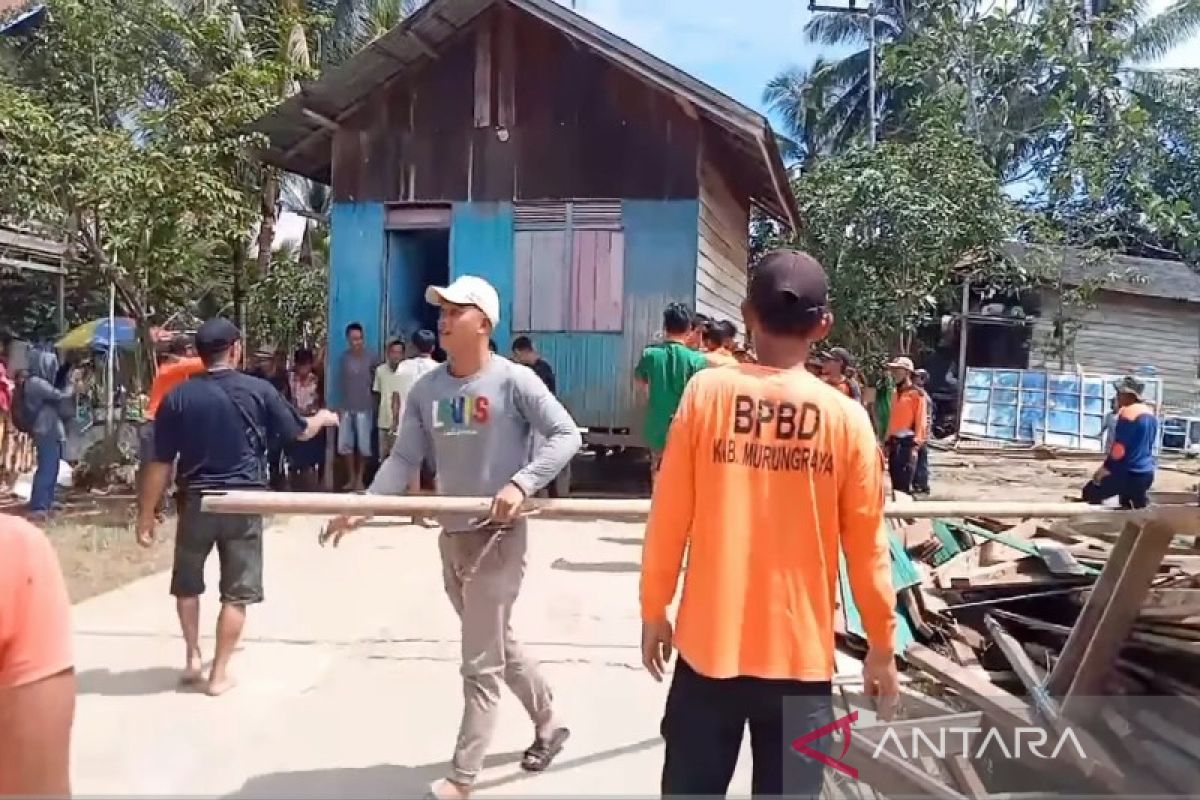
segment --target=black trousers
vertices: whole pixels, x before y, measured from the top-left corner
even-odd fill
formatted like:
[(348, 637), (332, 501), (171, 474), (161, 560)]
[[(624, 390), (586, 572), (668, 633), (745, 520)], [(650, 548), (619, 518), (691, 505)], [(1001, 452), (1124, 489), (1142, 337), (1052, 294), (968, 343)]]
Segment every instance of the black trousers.
[(916, 441), (910, 437), (889, 439), (887, 443), (888, 469), (893, 491), (911, 493), (915, 469), (914, 450)]
[[(832, 683), (738, 677), (717, 680), (699, 674), (682, 659), (677, 660), (661, 728), (666, 747), (661, 787), (663, 797), (704, 795), (712, 797), (725, 797), (737, 762), (745, 727), (749, 724), (753, 762), (752, 789), (753, 796), (819, 797), (825, 767), (819, 762), (792, 749), (791, 741), (832, 721)], [(825, 752), (830, 740), (826, 737), (807, 746)]]
[(1106, 500), (1115, 496), (1119, 498), (1119, 504), (1122, 509), (1140, 509), (1149, 506), (1148, 492), (1153, 484), (1154, 473), (1127, 473), (1125, 474), (1111, 474), (1104, 477), (1100, 482), (1090, 481), (1082, 488), (1082, 499), (1089, 504), (1101, 504)]

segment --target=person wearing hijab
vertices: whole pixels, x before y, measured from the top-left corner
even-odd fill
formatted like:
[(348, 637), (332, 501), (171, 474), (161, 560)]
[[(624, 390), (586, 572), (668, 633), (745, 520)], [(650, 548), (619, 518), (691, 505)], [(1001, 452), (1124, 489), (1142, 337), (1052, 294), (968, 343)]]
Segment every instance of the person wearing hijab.
[(32, 515), (45, 517), (53, 507), (59, 466), (66, 436), (64, 421), (73, 415), (73, 405), (69, 404), (75, 393), (73, 385), (61, 390), (54, 385), (59, 365), (57, 355), (52, 352), (36, 352), (30, 354), (29, 374), (24, 384), (22, 396), (23, 412), (30, 421), (36, 454), (36, 466), (28, 508)]

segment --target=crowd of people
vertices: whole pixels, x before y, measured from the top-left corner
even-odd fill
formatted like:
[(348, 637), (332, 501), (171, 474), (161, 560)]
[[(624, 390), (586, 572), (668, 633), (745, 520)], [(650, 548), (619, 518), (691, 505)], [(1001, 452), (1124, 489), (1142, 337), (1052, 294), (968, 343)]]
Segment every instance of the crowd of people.
[[(693, 314), (685, 304), (672, 303), (664, 310), (661, 340), (646, 347), (634, 371), (634, 379), (645, 391), (644, 437), (651, 454), (652, 481), (658, 472), (670, 427), (688, 382), (703, 368), (758, 363), (754, 350), (745, 343), (738, 344), (738, 326), (729, 320), (714, 320), (702, 314)], [(928, 441), (932, 431), (933, 403), (927, 391), (928, 372), (916, 369), (909, 357), (899, 357), (884, 365), (890, 379), (882, 441), (893, 490), (916, 495), (929, 495)], [(856, 403), (866, 402), (854, 355), (843, 346), (824, 349), (814, 345), (806, 356), (804, 369)]]
[[(650, 677), (661, 682), (675, 660), (660, 728), (665, 745), (660, 787), (663, 796), (726, 795), (747, 726), (750, 730), (753, 795), (819, 797), (825, 760), (786, 750), (791, 737), (831, 725), (839, 565), (842, 555), (868, 642), (862, 683), (882, 720), (893, 718), (899, 698), (889, 540), (883, 522), (885, 485), (880, 443), (847, 351), (818, 351), (834, 324), (825, 271), (814, 258), (796, 250), (767, 253), (754, 271), (742, 310), (754, 355), (732, 343), (729, 326), (696, 317), (677, 304), (665, 309), (663, 340), (646, 348), (635, 373), (648, 389), (647, 428), (655, 454), (655, 483), (642, 554), (640, 589), (641, 656)], [(491, 744), (503, 685), (521, 700), (534, 735), (520, 762), (529, 773), (548, 769), (571, 737), (540, 665), (515, 639), (510, 620), (526, 572), (527, 526), (522, 506), (564, 470), (582, 444), (577, 425), (554, 394), (554, 375), (527, 340), (515, 342), (513, 359), (498, 357), (492, 335), (500, 319), (500, 296), (484, 279), (467, 276), (425, 294), (440, 310), (437, 338), (446, 360), (431, 360), (432, 335), (417, 334), (417, 364), (390, 346), (387, 361), (376, 365), (361, 345), (361, 328), (349, 327), (347, 356), (338, 367), (338, 380), (365, 382), (340, 413), (324, 409), (306, 357), (287, 375), (254, 376), (241, 371), (242, 333), (226, 319), (209, 320), (195, 333), (195, 356), (180, 351), (165, 374), (193, 372), (160, 393), (138, 503), (137, 538), (144, 546), (155, 542), (162, 497), (174, 473), (180, 510), (171, 579), (184, 645), (181, 679), (217, 697), (236, 685), (230, 666), (250, 606), (264, 600), (262, 515), (210, 513), (199, 502), (206, 492), (269, 486), (271, 452), (290, 452), (336, 428), (341, 456), (360, 459), (374, 440), (388, 454), (364, 491), (378, 495), (419, 491), (432, 464), (439, 494), (493, 498), (484, 516), (441, 515), (438, 545), (445, 591), (461, 623), (463, 712), (446, 776), (429, 787), (431, 797), (459, 800), (470, 796)], [(69, 795), (69, 745), (75, 692), (66, 594), (52, 548), (36, 528), (14, 517), (0, 520), (0, 795)], [(912, 362), (903, 356), (886, 364), (896, 386), (884, 443), (893, 484), (913, 481), (928, 434), (928, 405)], [(1123, 386), (1113, 447), (1094, 494), (1133, 494), (1147, 488), (1135, 479), (1153, 429), (1135, 383)], [(221, 562), (216, 647), (206, 675), (198, 630), (205, 561), (214, 548)], [(371, 519), (365, 514), (329, 519), (319, 540), (336, 546)], [(809, 743), (815, 751), (828, 748), (828, 737)], [(683, 585), (674, 620), (669, 612)]]

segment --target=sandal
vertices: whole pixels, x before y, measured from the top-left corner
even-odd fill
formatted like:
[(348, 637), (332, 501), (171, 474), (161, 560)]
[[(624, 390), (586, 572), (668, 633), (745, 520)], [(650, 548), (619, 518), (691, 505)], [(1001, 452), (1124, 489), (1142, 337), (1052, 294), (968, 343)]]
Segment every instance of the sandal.
[(528, 772), (541, 772), (547, 769), (552, 763), (554, 759), (562, 750), (570, 734), (569, 728), (556, 728), (547, 739), (536, 738), (532, 745), (525, 751), (520, 765), (522, 769)]

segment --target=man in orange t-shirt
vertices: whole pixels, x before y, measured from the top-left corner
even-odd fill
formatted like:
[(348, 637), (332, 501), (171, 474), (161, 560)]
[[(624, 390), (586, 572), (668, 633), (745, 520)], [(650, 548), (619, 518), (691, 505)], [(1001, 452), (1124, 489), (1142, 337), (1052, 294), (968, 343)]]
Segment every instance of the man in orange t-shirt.
[(0, 796), (70, 796), (69, 767), (70, 736), (74, 715), (76, 689), (67, 593), (57, 557), (44, 533), (26, 521), (9, 515), (0, 515)]
[[(185, 337), (180, 336), (173, 339), (169, 345), (165, 360), (159, 367), (152, 383), (147, 405), (146, 420), (139, 430), (139, 486), (146, 465), (153, 461), (154, 443), (153, 436), (155, 415), (164, 398), (176, 387), (189, 378), (204, 371), (204, 365), (199, 357), (191, 356), (191, 342)], [(164, 493), (157, 507), (158, 518), (163, 519), (167, 492)]]
[(886, 365), (896, 386), (895, 396), (892, 403), (885, 442), (890, 480), (894, 491), (911, 494), (920, 451), (926, 444), (929, 432), (927, 395), (914, 381), (915, 369), (912, 360), (906, 357), (898, 357)]
[[(689, 382), (671, 427), (646, 531), (641, 576), (642, 649), (644, 666), (660, 681), (673, 648), (679, 651), (661, 728), (666, 745), (661, 794), (725, 796), (737, 761), (744, 727), (750, 725), (753, 760), (753, 795), (817, 796), (822, 782), (822, 763), (786, 749), (788, 742), (831, 721), (839, 551), (844, 553), (854, 597), (862, 616), (870, 648), (864, 667), (864, 684), (885, 719), (893, 715), (899, 690), (894, 651), (895, 603), (883, 509), (882, 460), (867, 410), (806, 370), (811, 346), (826, 335), (832, 323), (824, 269), (809, 255), (785, 249), (766, 255), (756, 267), (742, 311), (758, 351), (759, 364), (702, 371)], [(674, 630), (667, 614), (677, 587), (685, 548), (689, 562)]]

